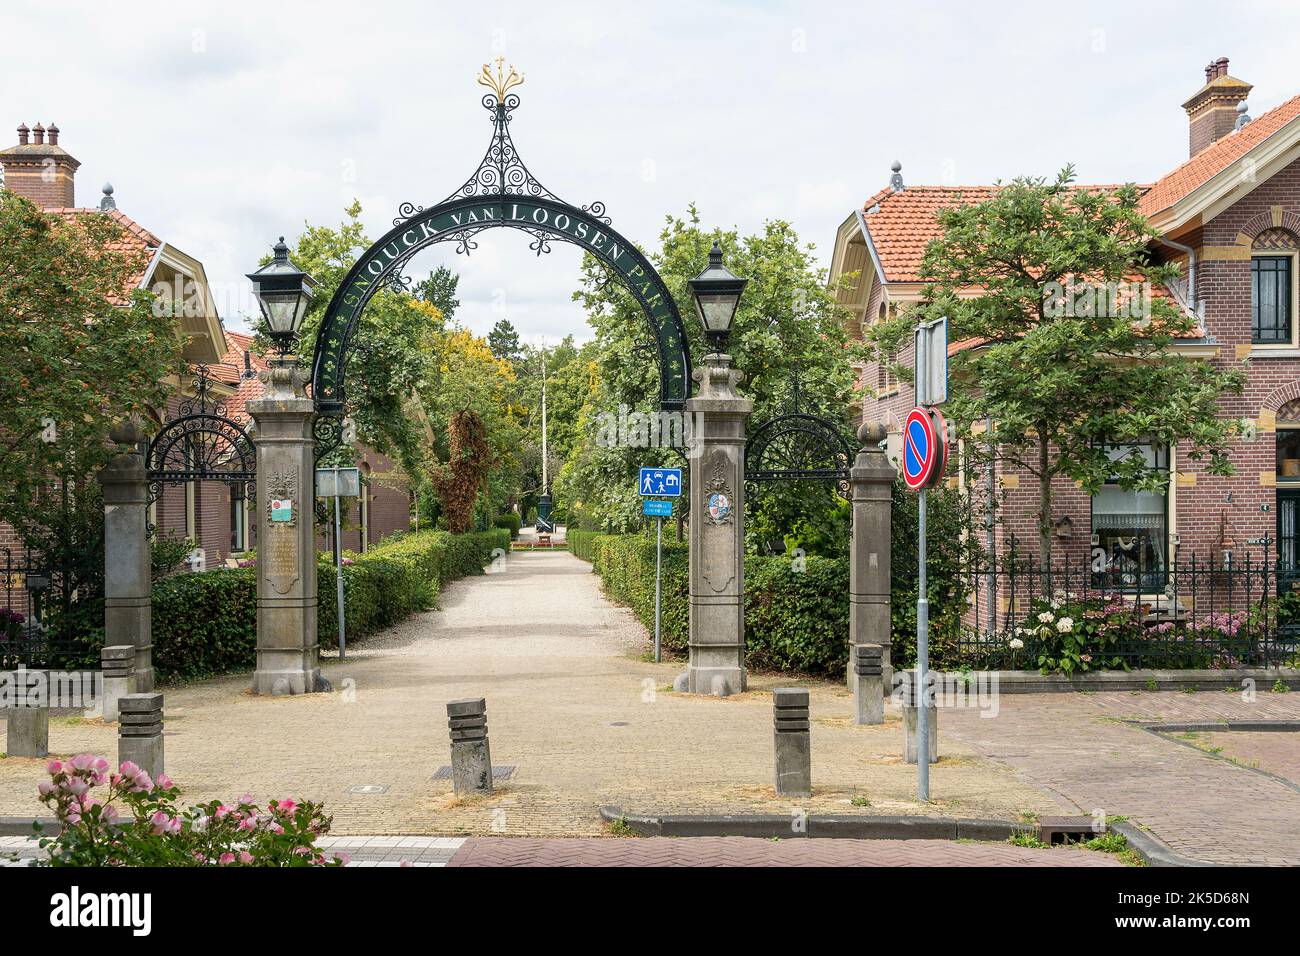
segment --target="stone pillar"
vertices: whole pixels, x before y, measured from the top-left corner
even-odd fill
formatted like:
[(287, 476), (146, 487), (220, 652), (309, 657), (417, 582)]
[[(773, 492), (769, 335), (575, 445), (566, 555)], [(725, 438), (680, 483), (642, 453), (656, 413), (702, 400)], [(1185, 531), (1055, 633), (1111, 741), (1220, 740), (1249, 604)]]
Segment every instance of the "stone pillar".
[(486, 718), (485, 698), (453, 700), (447, 704), (447, 710), (451, 742), (451, 761), (453, 786), (455, 794), (472, 793), (488, 794), (493, 791), (491, 763)]
[[(257, 554), (257, 634), (256, 667), (252, 687), (254, 694), (299, 694), (330, 689), (320, 676), (317, 628), (317, 584), (314, 527), (314, 406), (303, 390), (303, 381), (292, 356), (275, 362), (262, 376), (267, 386), (264, 398), (248, 402), (246, 408), (255, 421)], [(273, 514), (272, 501), (281, 503)]]
[(133, 668), (133, 692), (149, 692), (155, 687), (155, 674), (152, 662), (151, 615), (151, 555), (147, 529), (148, 489), (144, 456), (138, 450), (143, 434), (137, 422), (129, 421), (116, 424), (109, 436), (123, 448), (102, 470), (98, 478), (103, 490), (105, 530), (105, 645), (131, 645), (135, 648)]
[[(916, 670), (908, 670), (902, 684), (903, 697), (904, 761), (909, 764), (918, 763), (917, 733), (919, 721), (919, 701), (916, 691)], [(937, 710), (935, 706), (931, 671), (929, 685), (924, 696), (927, 708), (927, 729), (929, 764), (938, 762)]]
[(130, 761), (145, 770), (155, 782), (164, 771), (163, 697), (161, 693), (128, 694), (120, 699), (118, 763)]
[(884, 688), (882, 676), (883, 664), (882, 648), (879, 644), (853, 644), (854, 657), (853, 662), (855, 677), (853, 692), (854, 702), (855, 724), (863, 725), (884, 723)]
[(811, 770), (809, 692), (800, 688), (778, 688), (773, 691), (775, 768), (775, 787), (778, 796), (810, 797), (812, 792)]
[(107, 722), (117, 722), (119, 715), (119, 703), (122, 697), (134, 693), (132, 677), (135, 649), (132, 645), (105, 646), (101, 649), (102, 697), (102, 719)]
[(692, 426), (690, 442), (689, 659), (686, 684), (689, 692), (725, 696), (746, 690), (744, 654), (744, 457), (746, 425), (754, 404), (734, 391), (743, 375), (731, 368), (731, 356), (716, 353), (705, 356), (704, 365), (692, 374), (700, 384), (699, 394), (684, 404)]
[(50, 708), (48, 675), (45, 671), (20, 669), (12, 674), (12, 698), (5, 712), (6, 724), (6, 753), (11, 757), (47, 757), (49, 752), (48, 742)]
[(879, 445), (886, 435), (884, 424), (872, 422), (862, 425), (857, 432), (862, 446), (850, 471), (852, 519), (850, 564), (850, 612), (848, 682), (851, 691), (856, 687), (855, 648), (862, 644), (878, 644), (881, 648), (882, 689), (892, 687), (893, 668), (890, 660), (891, 626), (890, 590), (891, 586), (891, 512), (892, 488), (897, 473)]

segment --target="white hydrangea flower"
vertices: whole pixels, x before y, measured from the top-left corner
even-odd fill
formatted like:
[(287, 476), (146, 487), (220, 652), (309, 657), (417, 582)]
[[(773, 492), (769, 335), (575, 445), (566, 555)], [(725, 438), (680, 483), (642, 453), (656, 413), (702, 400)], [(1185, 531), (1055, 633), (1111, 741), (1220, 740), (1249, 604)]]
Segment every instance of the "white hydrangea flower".
[(1024, 641), (1018, 638), (1014, 638), (1009, 641), (1009, 647), (1014, 650), (1018, 650), (1024, 648)]
[(1057, 630), (1061, 633), (1068, 633), (1073, 630), (1074, 622), (1069, 616), (1063, 617), (1056, 624)]
[(1048, 624), (1054, 620), (1054, 615), (1049, 611), (1044, 611), (1038, 615), (1038, 619), (1041, 623)]

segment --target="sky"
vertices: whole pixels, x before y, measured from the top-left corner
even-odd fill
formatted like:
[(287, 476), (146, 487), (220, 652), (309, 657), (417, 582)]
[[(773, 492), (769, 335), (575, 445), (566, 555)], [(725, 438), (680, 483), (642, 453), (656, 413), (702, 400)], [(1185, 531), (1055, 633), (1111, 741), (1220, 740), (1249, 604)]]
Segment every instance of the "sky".
[[(416, 2), (185, 2), (158, 5), (6, 0), (0, 7), (0, 145), (14, 145), (18, 123), (58, 123), (62, 143), (79, 161), (77, 203), (93, 207), (110, 181), (120, 210), (204, 264), (226, 328), (240, 330), (255, 307), (245, 278), (280, 235), (296, 236), (306, 224), (336, 224), (355, 197), (372, 238), (386, 231), (403, 200), (427, 207), (454, 191), (478, 165), (492, 129), (474, 78), (498, 54), (526, 76), (511, 129), (517, 148), (536, 179), (574, 206), (602, 200), (619, 233), (653, 251), (666, 218), (696, 204), (705, 225), (756, 231), (768, 219), (788, 220), (826, 268), (836, 228), (864, 198), (886, 185), (894, 159), (909, 184), (980, 184), (1021, 175), (1048, 175), (1072, 161), (1082, 182), (1149, 182), (1186, 160), (1188, 123), (1180, 104), (1202, 85), (1207, 62), (1228, 55), (1232, 74), (1255, 85), (1248, 102), (1254, 117), (1300, 92), (1300, 4), (1292, 2), (841, 2), (474, 3)], [(443, 245), (421, 254), (409, 271), (416, 279), (443, 262), (461, 274), (459, 319), (481, 335), (507, 317), (529, 342), (590, 335), (573, 296), (578, 281), (579, 251), (559, 243), (538, 260), (520, 231), (492, 230), (467, 259)]]

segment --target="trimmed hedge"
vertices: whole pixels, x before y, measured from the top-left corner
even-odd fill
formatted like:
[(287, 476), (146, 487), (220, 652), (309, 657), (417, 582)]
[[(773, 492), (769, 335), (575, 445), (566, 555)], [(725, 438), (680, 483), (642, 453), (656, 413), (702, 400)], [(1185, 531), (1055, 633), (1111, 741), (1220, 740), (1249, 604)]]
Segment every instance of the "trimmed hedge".
[[(256, 640), (256, 569), (246, 568), (177, 575), (154, 584), (152, 595), (152, 627), (155, 666), (161, 679), (190, 680), (254, 668)], [(495, 549), (509, 549), (509, 531), (501, 530), (458, 535), (436, 530), (393, 536), (365, 554), (347, 554), (353, 563), (344, 565), (345, 602), (349, 638), (361, 637), (397, 622), (414, 612), (433, 607), (440, 585), (460, 577), (481, 573), (493, 558)], [(323, 647), (337, 646), (334, 564), (324, 558), (318, 562), (318, 634)]]
[[(802, 571), (794, 572), (791, 560), (780, 556), (747, 556), (745, 567), (746, 659), (749, 666), (761, 669), (819, 673), (843, 670), (847, 662), (848, 616), (848, 560), (806, 557)], [(655, 541), (639, 535), (609, 535), (596, 532), (574, 531), (567, 533), (571, 553), (592, 563), (611, 599), (631, 607), (645, 626), (653, 627), (654, 607)], [(680, 652), (687, 650), (689, 605), (688, 544), (666, 541), (663, 554), (661, 638), (665, 647)]]

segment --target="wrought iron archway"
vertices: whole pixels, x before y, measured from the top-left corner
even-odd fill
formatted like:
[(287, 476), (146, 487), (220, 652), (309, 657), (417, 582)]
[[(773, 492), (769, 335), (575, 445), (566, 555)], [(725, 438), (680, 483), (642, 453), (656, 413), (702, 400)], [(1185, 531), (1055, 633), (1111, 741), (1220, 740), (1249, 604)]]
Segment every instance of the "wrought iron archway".
[(800, 380), (796, 370), (791, 380), (791, 397), (786, 411), (761, 423), (748, 438), (745, 453), (745, 480), (758, 486), (785, 481), (811, 481), (834, 485), (840, 496), (847, 499), (850, 493), (849, 473), (854, 453), (841, 425), (832, 418), (803, 409)]
[(370, 299), (381, 288), (407, 289), (412, 281), (402, 271), (416, 254), (436, 243), (455, 242), (457, 253), (470, 255), (477, 246), (477, 234), (492, 228), (513, 228), (533, 236), (529, 247), (539, 256), (550, 252), (552, 242), (566, 242), (589, 252), (619, 278), (641, 307), (654, 337), (660, 373), (660, 405), (667, 410), (679, 410), (690, 395), (691, 364), (685, 327), (673, 296), (651, 263), (635, 246), (613, 229), (602, 202), (576, 207), (566, 203), (539, 182), (522, 162), (510, 136), (509, 124), (520, 97), (509, 91), (524, 81), (512, 66), (506, 74), (498, 57), (495, 76), (486, 63), (477, 81), (491, 90), (481, 101), (490, 114), (494, 129), (486, 152), (476, 171), (445, 199), (428, 209), (409, 202), (402, 203), (392, 229), (363, 254), (346, 275), (326, 309), (315, 344), (311, 377), (312, 395), (318, 415), (316, 429), (319, 458), (336, 448), (341, 440), (341, 418), (345, 409), (344, 375), (362, 312)]
[(179, 403), (176, 417), (166, 422), (148, 444), (146, 466), (150, 505), (161, 498), (166, 485), (208, 481), (219, 481), (241, 491), (241, 496), (252, 497), (255, 489), (256, 471), (256, 454), (252, 440), (244, 426), (229, 417), (225, 403), (213, 394), (212, 380), (207, 365), (199, 365), (192, 381), (194, 396), (185, 398)]

